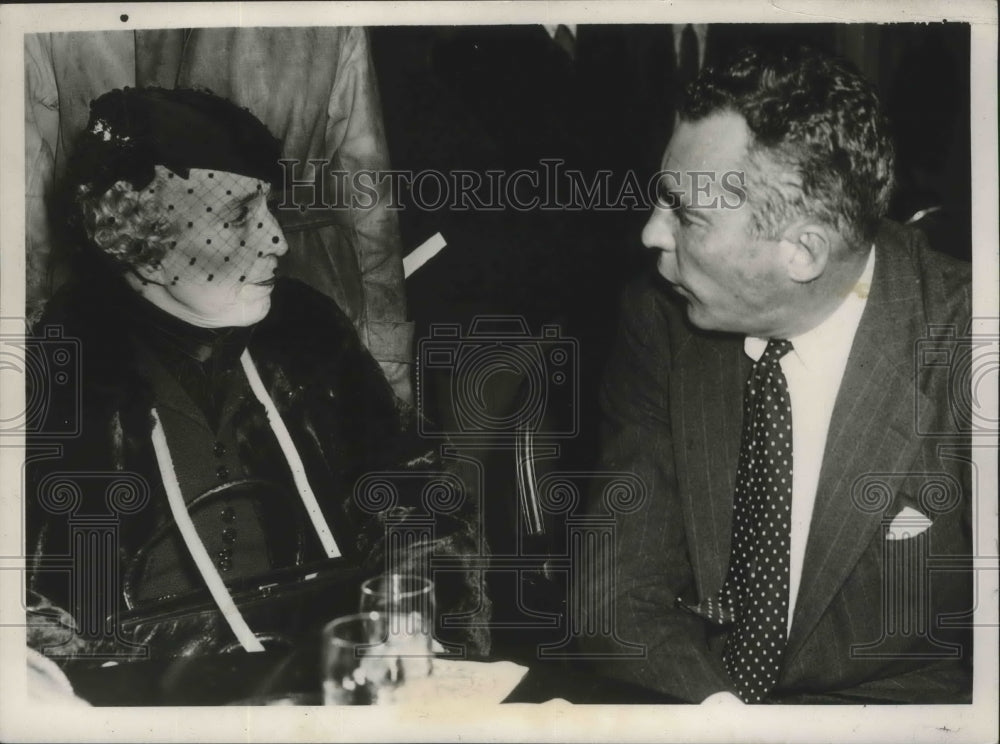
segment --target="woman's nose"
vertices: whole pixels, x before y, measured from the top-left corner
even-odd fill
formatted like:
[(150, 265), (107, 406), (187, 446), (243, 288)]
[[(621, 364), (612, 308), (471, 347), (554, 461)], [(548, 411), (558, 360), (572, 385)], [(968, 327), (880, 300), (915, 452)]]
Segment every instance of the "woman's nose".
[(265, 223), (265, 253), (279, 257), (285, 254), (288, 249), (288, 244), (280, 225), (274, 216), (268, 213)]

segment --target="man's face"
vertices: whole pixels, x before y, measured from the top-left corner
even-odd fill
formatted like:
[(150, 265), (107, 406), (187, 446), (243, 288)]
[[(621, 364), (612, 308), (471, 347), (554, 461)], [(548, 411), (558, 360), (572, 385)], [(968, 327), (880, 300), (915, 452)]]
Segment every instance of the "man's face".
[(172, 227), (166, 253), (161, 262), (158, 281), (167, 293), (165, 309), (185, 321), (204, 327), (246, 326), (261, 320), (268, 313), (278, 257), (288, 249), (280, 227), (267, 206), (269, 184), (251, 177), (220, 171), (192, 169), (187, 180), (157, 165), (158, 177), (154, 186)]
[(766, 336), (779, 327), (789, 285), (777, 242), (752, 237), (750, 208), (740, 194), (750, 133), (742, 116), (725, 111), (694, 122), (680, 122), (666, 151), (662, 170), (672, 175), (661, 179), (660, 204), (655, 206), (642, 234), (643, 244), (661, 251), (657, 269), (686, 301), (689, 320), (699, 328)]

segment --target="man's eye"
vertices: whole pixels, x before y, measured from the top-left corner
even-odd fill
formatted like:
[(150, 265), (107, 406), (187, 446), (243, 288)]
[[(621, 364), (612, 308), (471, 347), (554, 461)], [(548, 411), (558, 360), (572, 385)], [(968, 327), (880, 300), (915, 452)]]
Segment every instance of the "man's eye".
[(690, 218), (687, 210), (681, 203), (680, 196), (672, 192), (661, 192), (658, 197), (658, 206), (662, 209), (669, 210), (682, 226), (686, 227), (693, 224)]
[(658, 192), (657, 197), (658, 205), (662, 208), (670, 210), (677, 210), (680, 205), (680, 198), (679, 194), (664, 190)]

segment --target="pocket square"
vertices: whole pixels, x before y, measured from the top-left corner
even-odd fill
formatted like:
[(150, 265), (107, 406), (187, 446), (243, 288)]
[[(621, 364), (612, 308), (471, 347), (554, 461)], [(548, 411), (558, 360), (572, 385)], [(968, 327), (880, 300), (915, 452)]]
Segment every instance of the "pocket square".
[(930, 527), (933, 523), (926, 515), (911, 507), (905, 505), (893, 519), (886, 534), (886, 540), (901, 540), (915, 537)]

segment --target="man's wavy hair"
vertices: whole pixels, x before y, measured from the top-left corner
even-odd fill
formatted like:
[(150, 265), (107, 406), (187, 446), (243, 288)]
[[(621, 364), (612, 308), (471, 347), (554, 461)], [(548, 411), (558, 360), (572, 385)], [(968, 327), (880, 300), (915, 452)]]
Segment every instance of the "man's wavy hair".
[[(807, 46), (794, 46), (742, 49), (722, 66), (708, 68), (684, 90), (679, 107), (680, 119), (692, 122), (722, 111), (738, 112), (745, 120), (752, 134), (746, 160), (746, 186), (756, 237), (776, 239), (785, 225), (797, 217), (810, 216), (837, 229), (850, 246), (863, 250), (872, 240), (879, 220), (886, 215), (894, 181), (894, 154), (889, 124), (873, 87), (849, 62)], [(777, 176), (781, 171), (795, 173), (802, 186), (780, 183)]]

